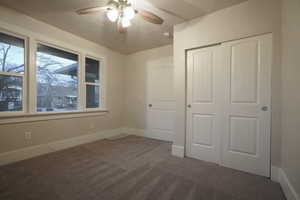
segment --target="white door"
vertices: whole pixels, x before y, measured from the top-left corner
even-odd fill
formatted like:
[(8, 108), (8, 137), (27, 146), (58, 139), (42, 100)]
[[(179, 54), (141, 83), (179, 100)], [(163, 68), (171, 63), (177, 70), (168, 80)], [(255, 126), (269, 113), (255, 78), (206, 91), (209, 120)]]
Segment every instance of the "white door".
[(187, 156), (210, 162), (219, 163), (220, 151), (220, 137), (222, 121), (222, 96), (224, 96), (222, 89), (222, 68), (220, 67), (219, 46), (190, 51), (188, 53), (187, 94), (187, 141), (186, 139), (187, 147), (186, 152)]
[(271, 113), (270, 109), (271, 85), (272, 41), (272, 34), (261, 36), (222, 44), (222, 50), (225, 60), (224, 64), (226, 80), (225, 86), (224, 123), (224, 131), (222, 139), (222, 164), (225, 166), (264, 176), (270, 176), (270, 119)]
[(146, 137), (154, 138), (156, 139), (168, 141), (173, 141), (174, 135), (175, 104), (174, 92), (173, 75), (173, 61), (171, 57), (164, 59), (158, 60), (147, 63), (147, 120)]
[(218, 46), (203, 49), (195, 50), (188, 52), (188, 74), (187, 103), (190, 108), (187, 108), (187, 148), (186, 152), (187, 156), (213, 162), (228, 167), (260, 175), (266, 176), (270, 176), (270, 121), (271, 115), (270, 106), (272, 46), (272, 34), (224, 43)]

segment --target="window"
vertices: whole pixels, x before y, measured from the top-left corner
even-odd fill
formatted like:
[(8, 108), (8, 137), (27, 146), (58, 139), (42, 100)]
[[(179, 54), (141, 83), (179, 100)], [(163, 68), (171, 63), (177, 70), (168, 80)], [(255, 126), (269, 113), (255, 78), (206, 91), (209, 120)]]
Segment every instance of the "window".
[[(0, 29), (0, 121), (5, 120), (11, 121), (10, 117), (14, 116), (16, 121), (24, 121), (24, 118), (34, 121), (44, 119), (67, 118), (85, 112), (92, 116), (105, 113), (105, 102), (105, 89), (103, 85), (104, 73), (104, 65), (101, 59), (97, 59), (97, 56), (84, 56), (87, 52), (68, 50), (55, 45), (37, 41), (33, 38), (6, 32)], [(62, 42), (57, 43), (63, 46)], [(59, 117), (55, 116), (60, 113)], [(30, 44), (32, 48), (28, 48)]]
[(85, 75), (86, 95), (86, 108), (88, 109), (99, 108), (100, 106), (100, 61), (90, 58), (86, 57), (85, 62)]
[(37, 112), (49, 112), (72, 111), (78, 109), (78, 57), (80, 57), (76, 54), (41, 44), (38, 44), (37, 49), (36, 59), (37, 69)]
[(25, 40), (3, 33), (0, 33), (0, 112), (11, 111), (23, 111), (23, 92), (25, 69)]

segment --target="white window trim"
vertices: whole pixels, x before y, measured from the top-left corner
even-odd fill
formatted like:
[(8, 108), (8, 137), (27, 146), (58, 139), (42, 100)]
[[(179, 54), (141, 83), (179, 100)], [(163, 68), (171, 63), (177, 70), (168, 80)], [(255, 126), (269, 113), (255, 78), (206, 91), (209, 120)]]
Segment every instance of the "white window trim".
[(5, 116), (12, 116), (17, 114), (21, 115), (26, 113), (28, 110), (28, 105), (27, 107), (28, 102), (27, 95), (28, 81), (27, 83), (28, 73), (28, 45), (29, 47), (28, 42), (29, 41), (28, 37), (25, 36), (21, 34), (16, 33), (12, 31), (8, 31), (4, 29), (0, 28), (0, 32), (8, 35), (14, 37), (24, 40), (24, 74), (5, 72), (0, 72), (1, 75), (13, 76), (22, 77), (22, 110), (20, 111), (8, 111), (0, 112), (0, 117)]
[(23, 114), (18, 114), (4, 117), (0, 117), (0, 125), (3, 124), (7, 124), (22, 123), (26, 122), (45, 121), (61, 119), (64, 119), (77, 118), (95, 116), (100, 116), (109, 113), (109, 110), (98, 110), (96, 111), (88, 111), (90, 112), (82, 111), (63, 112), (59, 113), (38, 113), (32, 114), (28, 113), (21, 115)]
[[(84, 63), (83, 68), (84, 74), (83, 78), (84, 84), (84, 104), (84, 109), (87, 111), (96, 111), (105, 108), (105, 104), (103, 96), (105, 96), (106, 95), (102, 95), (103, 89), (102, 90), (104, 79), (104, 59), (102, 58), (98, 58), (94, 56), (89, 55), (85, 55), (84, 58)], [(89, 58), (95, 60), (99, 62), (99, 78), (100, 82), (98, 83), (86, 82), (86, 73), (85, 75), (86, 69), (86, 61), (85, 63), (86, 58)], [(87, 93), (86, 92), (86, 86), (89, 85), (98, 86), (99, 88), (99, 107), (97, 108), (87, 108), (86, 101), (86, 97)]]
[[(23, 39), (25, 42), (25, 62), (23, 84), (23, 111), (16, 111), (0, 112), (0, 124), (14, 123), (25, 122), (40, 121), (56, 119), (72, 118), (81, 117), (102, 115), (110, 112), (106, 106), (106, 57), (90, 52), (85, 49), (78, 48), (64, 42), (55, 40), (52, 39), (21, 28), (8, 25), (6, 26), (15, 31), (8, 31), (2, 28), (3, 24), (0, 21), (0, 32)], [(78, 55), (78, 109), (73, 111), (49, 112), (37, 112), (37, 97), (36, 69), (37, 71), (36, 62), (37, 44), (40, 44), (66, 51)], [(84, 77), (85, 69), (85, 57), (91, 58), (100, 61), (100, 68), (99, 72), (100, 74), (101, 96), (100, 102), (102, 102), (99, 108), (87, 109), (85, 105), (85, 75)], [(17, 32), (24, 33), (26, 34), (20, 34)]]
[[(35, 104), (35, 111), (33, 113), (37, 114), (42, 113), (50, 113), (55, 114), (66, 113), (70, 113), (74, 112), (83, 111), (82, 108), (81, 96), (82, 90), (80, 86), (81, 82), (80, 80), (84, 77), (81, 76), (82, 67), (81, 62), (81, 57), (80, 53), (63, 47), (54, 44), (50, 44), (46, 42), (40, 40), (36, 40), (35, 43), (35, 54), (34, 52), (35, 57), (35, 59), (38, 52), (37, 47), (40, 44), (49, 47), (64, 51), (70, 53), (77, 55), (78, 59), (78, 66), (77, 75), (78, 79), (77, 86), (77, 108), (76, 110), (68, 111), (63, 111), (55, 112), (57, 111), (39, 112), (37, 110), (37, 104)], [(35, 103), (37, 102), (37, 82), (35, 82), (35, 96), (34, 94), (35, 99)], [(34, 73), (35, 79), (37, 74), (38, 68), (36, 64), (36, 59), (35, 60), (34, 67), (35, 75)]]

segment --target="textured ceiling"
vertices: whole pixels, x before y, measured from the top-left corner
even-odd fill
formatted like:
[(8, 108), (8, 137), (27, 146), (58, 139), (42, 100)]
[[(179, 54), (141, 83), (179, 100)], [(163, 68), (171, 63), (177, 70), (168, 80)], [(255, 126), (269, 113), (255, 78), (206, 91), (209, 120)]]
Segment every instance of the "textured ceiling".
[(172, 43), (172, 39), (163, 35), (164, 32), (172, 32), (173, 25), (219, 10), (242, 2), (247, 0), (134, 0), (133, 3), (136, 8), (142, 8), (151, 11), (160, 16), (165, 20), (164, 25), (155, 25), (147, 22), (136, 16), (126, 34), (119, 34), (116, 29), (116, 25), (108, 21), (104, 12), (82, 16), (77, 15), (75, 11), (82, 8), (105, 5), (108, 0), (21, 0), (0, 0), (0, 5), (2, 5), (16, 10), (37, 19), (84, 38), (122, 53), (127, 54)]

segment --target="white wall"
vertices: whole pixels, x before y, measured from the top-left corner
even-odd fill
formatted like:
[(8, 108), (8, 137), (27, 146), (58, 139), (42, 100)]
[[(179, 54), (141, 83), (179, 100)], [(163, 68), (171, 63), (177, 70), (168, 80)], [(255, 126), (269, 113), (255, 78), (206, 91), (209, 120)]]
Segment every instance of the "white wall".
[(174, 55), (175, 77), (176, 114), (175, 129), (176, 133), (174, 145), (183, 147), (185, 144), (185, 108), (186, 94), (185, 96), (186, 80), (185, 50), (202, 46), (250, 36), (272, 32), (274, 37), (274, 47), (272, 73), (272, 137), (271, 141), (272, 165), (280, 165), (280, 147), (281, 141), (280, 130), (281, 118), (280, 120), (281, 82), (281, 69), (280, 65), (281, 59), (280, 45), (281, 21), (281, 0), (251, 0), (246, 2), (211, 14), (176, 26), (174, 30)]
[[(77, 51), (79, 49), (88, 52), (92, 54), (106, 57), (107, 63), (107, 104), (109, 109), (109, 113), (101, 116), (93, 117), (87, 117), (72, 119), (64, 119), (47, 121), (13, 124), (0, 125), (0, 153), (1, 153), (35, 145), (43, 144), (55, 141), (93, 133), (108, 129), (113, 129), (121, 127), (121, 114), (124, 104), (123, 102), (124, 92), (123, 88), (124, 84), (124, 65), (126, 57), (118, 53), (81, 38), (39, 21), (9, 9), (0, 6), (0, 28), (11, 30), (32, 38), (36, 38), (65, 47), (73, 49)], [(28, 141), (25, 141), (24, 136), (25, 131), (32, 131), (32, 140)], [(93, 124), (93, 129), (89, 126)]]
[(282, 167), (289, 180), (298, 194), (298, 199), (300, 196), (300, 119), (299, 115), (300, 111), (300, 0), (283, 0), (283, 24), (282, 28), (283, 38), (282, 44), (283, 48), (282, 57)]
[(173, 46), (169, 45), (153, 49), (143, 51), (129, 55), (128, 55), (126, 64), (125, 73), (125, 91), (126, 97), (122, 100), (125, 100), (125, 104), (123, 116), (123, 125), (129, 128), (142, 129), (146, 129), (146, 80), (147, 76), (146, 71), (147, 63), (152, 61), (159, 60), (163, 58), (172, 57), (173, 55)]

